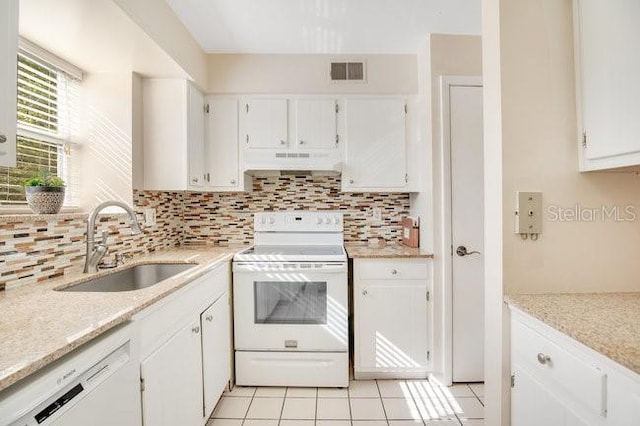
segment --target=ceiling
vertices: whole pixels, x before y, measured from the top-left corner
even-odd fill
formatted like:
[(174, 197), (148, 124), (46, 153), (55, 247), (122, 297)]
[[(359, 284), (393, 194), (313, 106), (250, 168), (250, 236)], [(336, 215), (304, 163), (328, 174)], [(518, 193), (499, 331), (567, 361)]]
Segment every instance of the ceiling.
[(481, 0), (165, 0), (207, 53), (273, 53), (308, 54), (414, 54), (423, 46), (429, 33), (464, 34), (481, 34)]

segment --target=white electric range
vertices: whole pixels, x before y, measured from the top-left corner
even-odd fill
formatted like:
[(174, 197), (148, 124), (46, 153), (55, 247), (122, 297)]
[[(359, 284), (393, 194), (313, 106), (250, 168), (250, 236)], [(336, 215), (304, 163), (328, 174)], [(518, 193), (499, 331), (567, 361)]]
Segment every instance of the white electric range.
[(343, 245), (343, 221), (341, 212), (279, 212), (274, 213), (258, 213), (254, 215), (255, 246), (236, 255), (233, 262), (234, 284), (234, 325), (236, 384), (248, 386), (283, 386), (348, 387), (348, 327), (347, 258)]

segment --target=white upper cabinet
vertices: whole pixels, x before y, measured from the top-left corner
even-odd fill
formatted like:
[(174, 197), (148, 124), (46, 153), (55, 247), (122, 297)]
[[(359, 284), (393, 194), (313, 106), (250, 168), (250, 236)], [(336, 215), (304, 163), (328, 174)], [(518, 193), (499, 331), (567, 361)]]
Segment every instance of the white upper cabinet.
[(296, 102), (296, 143), (299, 150), (324, 149), (333, 149), (338, 147), (337, 126), (337, 121), (338, 105), (336, 100), (332, 99), (298, 99)]
[(404, 98), (355, 98), (345, 100), (345, 141), (346, 147), (345, 164), (343, 169), (342, 186), (342, 191), (373, 191), (386, 192), (406, 190), (408, 181), (406, 151), (406, 104)]
[(575, 45), (580, 147), (580, 169), (586, 171), (640, 165), (640, 78), (640, 56), (638, 49), (640, 38), (640, 2), (636, 0), (574, 0)]
[(188, 153), (188, 160), (189, 182), (190, 186), (201, 187), (208, 185), (210, 178), (210, 174), (205, 166), (206, 162), (205, 151), (205, 122), (204, 97), (202, 93), (193, 86), (188, 85), (187, 139)]
[(243, 102), (241, 116), (245, 145), (250, 149), (266, 149), (285, 148), (289, 145), (288, 134), (288, 100), (280, 98), (260, 98), (256, 99), (245, 99)]
[(0, 65), (0, 166), (16, 167), (16, 131), (17, 115), (16, 111), (17, 89), (17, 56), (18, 34), (18, 0), (3, 0), (0, 4), (0, 57), (2, 61)]
[(206, 101), (207, 107), (205, 149), (206, 153), (205, 168), (208, 178), (208, 188), (213, 191), (243, 191), (250, 190), (251, 184), (251, 178), (240, 172), (239, 151), (239, 130), (238, 113), (239, 103), (237, 98), (209, 96)]
[(143, 79), (144, 179), (144, 189), (149, 190), (177, 190), (200, 189), (207, 183), (207, 176), (204, 170), (204, 100), (202, 94), (185, 80), (177, 79)]

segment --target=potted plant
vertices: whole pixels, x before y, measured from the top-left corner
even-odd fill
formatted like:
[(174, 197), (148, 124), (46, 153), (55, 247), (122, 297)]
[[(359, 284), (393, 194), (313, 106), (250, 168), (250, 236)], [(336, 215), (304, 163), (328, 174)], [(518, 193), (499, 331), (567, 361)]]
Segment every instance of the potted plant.
[(30, 178), (24, 182), (26, 199), (29, 207), (37, 214), (57, 214), (61, 209), (64, 201), (65, 193), (64, 181), (58, 177), (45, 172), (39, 172), (37, 175)]

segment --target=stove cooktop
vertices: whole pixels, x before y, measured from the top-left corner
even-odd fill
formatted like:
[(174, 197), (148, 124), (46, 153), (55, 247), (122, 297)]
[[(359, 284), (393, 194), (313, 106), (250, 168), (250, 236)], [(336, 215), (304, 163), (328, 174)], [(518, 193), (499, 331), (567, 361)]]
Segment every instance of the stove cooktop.
[(249, 261), (346, 261), (346, 253), (343, 247), (339, 245), (257, 245), (233, 256), (235, 261)]

